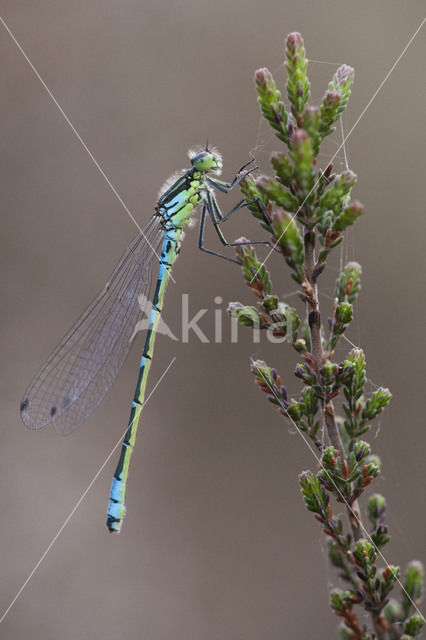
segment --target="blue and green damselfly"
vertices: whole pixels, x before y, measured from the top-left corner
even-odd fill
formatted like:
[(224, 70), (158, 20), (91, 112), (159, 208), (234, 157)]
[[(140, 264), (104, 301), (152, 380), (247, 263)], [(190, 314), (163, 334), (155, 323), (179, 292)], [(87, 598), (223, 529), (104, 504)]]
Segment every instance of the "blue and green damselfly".
[(210, 217), (222, 245), (228, 245), (219, 225), (235, 211), (245, 206), (246, 202), (242, 199), (226, 216), (222, 215), (213, 188), (227, 194), (251, 171), (246, 169), (252, 161), (242, 167), (232, 182), (224, 182), (217, 177), (222, 167), (222, 159), (217, 150), (205, 148), (188, 152), (192, 166), (178, 177), (171, 178), (161, 191), (154, 214), (140, 234), (132, 241), (111, 275), (107, 284), (67, 334), (30, 384), (21, 403), (21, 414), (24, 424), (31, 429), (40, 429), (51, 423), (60, 434), (69, 434), (90, 416), (109, 391), (130, 349), (136, 328), (145, 311), (139, 300), (147, 300), (151, 281), (151, 271), (158, 250), (160, 250), (158, 277), (153, 298), (138, 380), (132, 404), (128, 426), (122, 444), (121, 453), (112, 483), (107, 516), (107, 526), (110, 531), (120, 531), (125, 512), (125, 494), (131, 456), (141, 415), (147, 382), (167, 281), (178, 254), (183, 231), (197, 206), (201, 205), (199, 248), (209, 253), (232, 259), (205, 248), (203, 242), (206, 217)]

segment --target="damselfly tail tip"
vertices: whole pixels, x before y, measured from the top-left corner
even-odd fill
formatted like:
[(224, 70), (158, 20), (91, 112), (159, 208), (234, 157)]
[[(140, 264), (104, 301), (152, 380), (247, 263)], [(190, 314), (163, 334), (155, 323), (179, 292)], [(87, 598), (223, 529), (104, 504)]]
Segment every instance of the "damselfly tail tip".
[(108, 516), (106, 523), (109, 533), (120, 533), (122, 521), (118, 520), (112, 516)]

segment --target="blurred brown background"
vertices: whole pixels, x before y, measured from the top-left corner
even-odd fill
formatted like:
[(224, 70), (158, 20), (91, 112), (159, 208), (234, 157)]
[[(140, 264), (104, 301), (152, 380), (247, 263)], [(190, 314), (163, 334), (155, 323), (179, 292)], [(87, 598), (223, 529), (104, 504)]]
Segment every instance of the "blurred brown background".
[[(2, 624), (1, 637), (51, 640), (138, 638), (157, 640), (271, 639), (337, 637), (337, 621), (328, 609), (328, 588), (339, 583), (328, 565), (319, 528), (304, 508), (298, 489), (297, 473), (316, 464), (303, 442), (255, 389), (248, 367), (249, 356), (260, 357), (279, 367), (292, 392), (300, 388), (292, 374), (295, 359), (288, 345), (252, 344), (248, 331), (241, 330), (239, 344), (230, 344), (226, 317), (223, 344), (201, 344), (194, 335), (187, 345), (159, 337), (150, 382), (151, 388), (175, 355), (176, 362), (149, 402), (133, 459), (128, 495), (128, 513), (121, 536), (110, 536), (103, 525), (115, 454)], [(343, 125), (348, 131), (422, 20), (422, 2), (275, 1), (107, 0), (69, 2), (1, 0), (1, 14), (138, 221), (148, 220), (163, 179), (187, 163), (186, 149), (207, 139), (223, 152), (227, 179), (253, 153), (266, 173), (269, 153), (280, 145), (260, 121), (252, 79), (255, 68), (268, 66), (282, 85), (286, 78), (280, 70), (285, 34), (296, 29), (302, 33), (311, 59), (312, 103), (319, 101), (338, 62), (356, 67), (356, 85)], [(24, 389), (44, 359), (101, 286), (136, 229), (4, 28), (0, 26), (1, 70), (1, 342), (1, 393), (0, 502), (2, 511), (0, 616), (4, 611), (124, 430), (136, 379), (141, 343), (134, 349), (110, 395), (87, 424), (68, 438), (58, 437), (52, 428), (33, 434), (23, 427), (17, 410)], [(369, 435), (383, 462), (383, 475), (374, 488), (388, 496), (392, 542), (385, 550), (390, 562), (402, 564), (415, 557), (425, 559), (425, 344), (424, 85), (425, 34), (423, 28), (347, 142), (348, 162), (360, 178), (355, 193), (367, 210), (322, 282), (333, 284), (340, 260), (356, 259), (364, 266), (363, 288), (350, 338), (367, 351), (369, 378), (377, 385), (389, 386), (394, 395), (391, 407)], [(188, 233), (167, 297), (165, 319), (175, 333), (180, 331), (180, 294), (190, 292), (190, 313), (209, 308), (199, 325), (212, 338), (215, 297), (252, 302), (237, 268), (198, 252), (195, 230)], [(228, 223), (228, 237), (262, 234), (245, 211)], [(269, 262), (281, 294), (296, 290), (276, 257)], [(225, 211), (239, 198), (237, 194), (219, 199)], [(338, 148), (340, 131), (327, 146), (328, 157)], [(345, 167), (341, 151), (335, 169)]]

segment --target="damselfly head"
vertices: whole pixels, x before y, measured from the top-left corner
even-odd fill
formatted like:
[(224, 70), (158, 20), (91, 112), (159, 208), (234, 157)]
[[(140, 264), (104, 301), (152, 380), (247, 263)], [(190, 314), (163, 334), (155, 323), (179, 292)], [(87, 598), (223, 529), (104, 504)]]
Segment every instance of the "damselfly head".
[(188, 153), (192, 166), (199, 171), (204, 172), (213, 172), (217, 174), (222, 170), (222, 156), (216, 149), (212, 148), (213, 149), (202, 149), (190, 150)]

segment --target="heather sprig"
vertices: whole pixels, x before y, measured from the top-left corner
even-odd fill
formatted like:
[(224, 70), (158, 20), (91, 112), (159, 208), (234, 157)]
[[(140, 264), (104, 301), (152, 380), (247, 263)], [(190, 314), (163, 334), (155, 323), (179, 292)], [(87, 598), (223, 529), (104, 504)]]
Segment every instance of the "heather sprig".
[[(318, 466), (315, 471), (303, 471), (298, 479), (306, 508), (315, 516), (328, 540), (328, 557), (344, 584), (344, 589), (333, 589), (330, 598), (331, 610), (343, 620), (338, 630), (345, 640), (405, 640), (419, 636), (424, 621), (417, 608), (422, 595), (424, 572), (422, 564), (417, 561), (410, 563), (403, 578), (399, 567), (383, 561), (382, 550), (390, 539), (386, 516), (386, 499), (379, 492), (369, 495), (364, 508), (367, 517), (364, 524), (361, 501), (365, 492), (381, 473), (381, 461), (365, 438), (373, 422), (389, 404), (392, 394), (384, 386), (367, 393), (366, 357), (362, 349), (354, 347), (336, 358), (337, 349), (343, 350), (342, 338), (356, 316), (356, 303), (361, 287), (361, 266), (356, 262), (347, 263), (339, 273), (324, 324), (321, 313), (318, 290), (321, 276), (333, 251), (343, 242), (346, 229), (357, 221), (363, 212), (362, 204), (351, 197), (357, 178), (349, 168), (337, 175), (330, 163), (320, 168), (318, 161), (322, 140), (331, 134), (348, 103), (354, 79), (354, 69), (344, 64), (335, 73), (319, 106), (309, 105), (310, 85), (307, 73), (308, 63), (302, 37), (296, 32), (287, 37), (285, 55), (287, 106), (270, 72), (263, 68), (255, 73), (255, 83), (261, 112), (284, 146), (271, 154), (272, 175), (248, 176), (240, 184), (249, 209), (287, 265), (297, 285), (304, 310), (291, 307), (275, 293), (269, 271), (247, 239), (241, 239), (236, 251), (246, 285), (255, 297), (256, 305), (230, 302), (228, 311), (240, 323), (286, 339), (301, 357), (293, 373), (302, 385), (299, 395), (289, 397), (281, 372), (261, 360), (252, 361), (251, 368), (257, 386), (286, 419), (314, 446)], [(370, 625), (358, 614), (361, 607), (370, 617)], [(398, 583), (401, 587), (400, 595), (391, 598)]]

